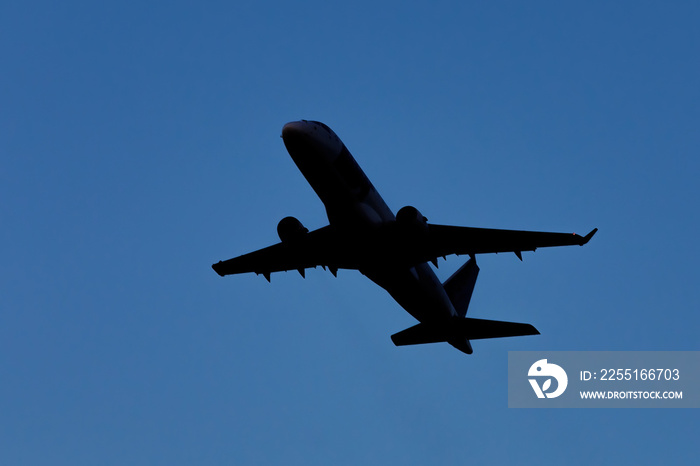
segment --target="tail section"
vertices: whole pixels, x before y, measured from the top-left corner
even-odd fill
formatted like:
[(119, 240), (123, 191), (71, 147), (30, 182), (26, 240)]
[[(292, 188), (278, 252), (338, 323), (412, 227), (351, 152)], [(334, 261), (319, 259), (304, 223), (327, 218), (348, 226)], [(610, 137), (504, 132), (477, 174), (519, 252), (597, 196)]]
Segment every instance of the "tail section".
[(536, 328), (530, 324), (471, 318), (466, 317), (478, 274), (479, 270), (475, 258), (471, 258), (446, 281), (443, 286), (458, 316), (439, 322), (421, 323), (390, 336), (396, 346), (401, 346), (445, 342), (466, 353), (471, 355), (473, 351), (470, 340), (532, 335), (540, 334)]
[(447, 342), (456, 348), (468, 354), (473, 353), (469, 340), (532, 335), (540, 334), (536, 328), (530, 324), (461, 317), (456, 317), (442, 323), (421, 323), (390, 336), (396, 346), (400, 346), (442, 342)]
[(465, 317), (468, 309), (479, 271), (475, 258), (470, 258), (467, 262), (450, 277), (445, 282), (443, 286), (459, 317)]

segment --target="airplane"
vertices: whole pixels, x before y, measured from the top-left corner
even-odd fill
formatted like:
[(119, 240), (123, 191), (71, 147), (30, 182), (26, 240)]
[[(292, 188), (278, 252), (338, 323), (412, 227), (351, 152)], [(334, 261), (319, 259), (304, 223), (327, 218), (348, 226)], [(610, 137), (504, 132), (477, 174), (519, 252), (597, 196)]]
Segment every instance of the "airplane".
[[(305, 278), (305, 269), (321, 266), (336, 276), (339, 269), (357, 270), (388, 292), (401, 307), (418, 320), (417, 324), (391, 336), (393, 343), (398, 346), (445, 342), (467, 354), (472, 354), (471, 340), (540, 334), (531, 324), (471, 318), (466, 315), (479, 271), (476, 261), (476, 254), (512, 252), (522, 261), (522, 252), (544, 247), (587, 244), (596, 232), (597, 228), (583, 237), (576, 234), (477, 228), (432, 224), (413, 206), (404, 206), (394, 215), (338, 136), (326, 125), (317, 121), (301, 120), (284, 124), (281, 137), (290, 156), (325, 206), (329, 225), (310, 232), (296, 217), (285, 217), (278, 223), (277, 230), (280, 242), (262, 249), (214, 264), (212, 268), (221, 276), (245, 273), (261, 274), (270, 282), (272, 272), (296, 270)], [(438, 258), (453, 255), (469, 255), (469, 260), (442, 284), (429, 263), (438, 266)]]

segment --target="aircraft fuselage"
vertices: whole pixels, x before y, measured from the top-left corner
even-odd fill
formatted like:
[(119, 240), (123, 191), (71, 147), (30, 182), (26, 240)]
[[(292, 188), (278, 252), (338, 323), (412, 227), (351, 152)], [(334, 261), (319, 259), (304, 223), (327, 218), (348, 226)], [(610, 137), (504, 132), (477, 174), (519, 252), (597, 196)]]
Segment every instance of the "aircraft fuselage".
[[(320, 122), (302, 120), (286, 124), (282, 131), (282, 138), (291, 157), (323, 203), (331, 226), (351, 230), (373, 229), (396, 220), (395, 216), (342, 142), (332, 130)], [(405, 310), (422, 323), (441, 322), (458, 315), (443, 286), (428, 263), (422, 263), (408, 268), (389, 262), (359, 269), (361, 273), (388, 292)], [(458, 341), (448, 341), (456, 348), (471, 354), (471, 344), (465, 339)]]

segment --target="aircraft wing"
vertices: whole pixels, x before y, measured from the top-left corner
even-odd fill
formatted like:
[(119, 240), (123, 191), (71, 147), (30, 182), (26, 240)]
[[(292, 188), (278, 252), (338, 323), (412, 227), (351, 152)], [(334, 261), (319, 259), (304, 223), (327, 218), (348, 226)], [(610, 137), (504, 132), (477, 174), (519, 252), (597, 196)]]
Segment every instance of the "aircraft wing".
[(247, 254), (214, 264), (213, 269), (221, 276), (244, 273), (262, 274), (269, 280), (272, 272), (296, 270), (304, 277), (306, 268), (328, 267), (334, 275), (340, 269), (370, 270), (377, 267), (409, 267), (449, 255), (470, 255), (488, 253), (513, 252), (522, 260), (521, 252), (544, 247), (586, 244), (595, 233), (597, 228), (584, 237), (574, 234), (476, 228), (427, 224), (427, 231), (416, 234), (399, 228), (395, 223), (382, 228), (359, 231), (346, 231), (327, 226), (306, 234), (289, 242), (282, 242)]
[(326, 226), (289, 242), (282, 242), (247, 254), (214, 264), (212, 268), (221, 276), (244, 273), (251, 273), (262, 274), (269, 280), (270, 274), (274, 272), (297, 270), (303, 275), (306, 268), (313, 268), (318, 266), (329, 267), (333, 273), (339, 268), (347, 268), (358, 269), (359, 265), (351, 248), (341, 247), (345, 242), (343, 236), (330, 226)]
[(454, 254), (475, 254), (509, 252), (513, 252), (522, 260), (521, 251), (534, 251), (538, 248), (546, 247), (576, 245), (582, 246), (588, 242), (596, 232), (597, 228), (593, 230), (585, 236), (581, 236), (574, 233), (560, 233), (529, 231), (477, 228), (428, 224), (426, 247), (426, 254), (438, 257)]

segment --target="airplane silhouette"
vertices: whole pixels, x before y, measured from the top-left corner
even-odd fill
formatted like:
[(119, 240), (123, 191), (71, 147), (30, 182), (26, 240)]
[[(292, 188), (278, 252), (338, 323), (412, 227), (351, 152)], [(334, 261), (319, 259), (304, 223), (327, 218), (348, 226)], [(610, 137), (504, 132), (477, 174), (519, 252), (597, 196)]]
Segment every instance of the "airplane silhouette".
[[(394, 215), (337, 135), (322, 122), (302, 120), (283, 125), (282, 137), (289, 154), (323, 203), (329, 220), (329, 225), (310, 232), (295, 217), (287, 217), (278, 222), (277, 231), (281, 242), (254, 252), (214, 264), (213, 268), (220, 276), (252, 272), (263, 275), (269, 282), (272, 272), (296, 270), (305, 278), (305, 269), (320, 266), (337, 276), (338, 269), (356, 269), (388, 292), (419, 323), (390, 337), (396, 346), (445, 342), (468, 354), (473, 352), (470, 340), (540, 334), (531, 324), (470, 318), (466, 315), (479, 270), (475, 254), (513, 252), (522, 260), (522, 252), (544, 247), (586, 244), (596, 232), (596, 228), (583, 237), (576, 234), (490, 229), (430, 224), (414, 206), (403, 207)], [(442, 284), (428, 263), (437, 265), (437, 259), (453, 254), (470, 256), (467, 262)]]

